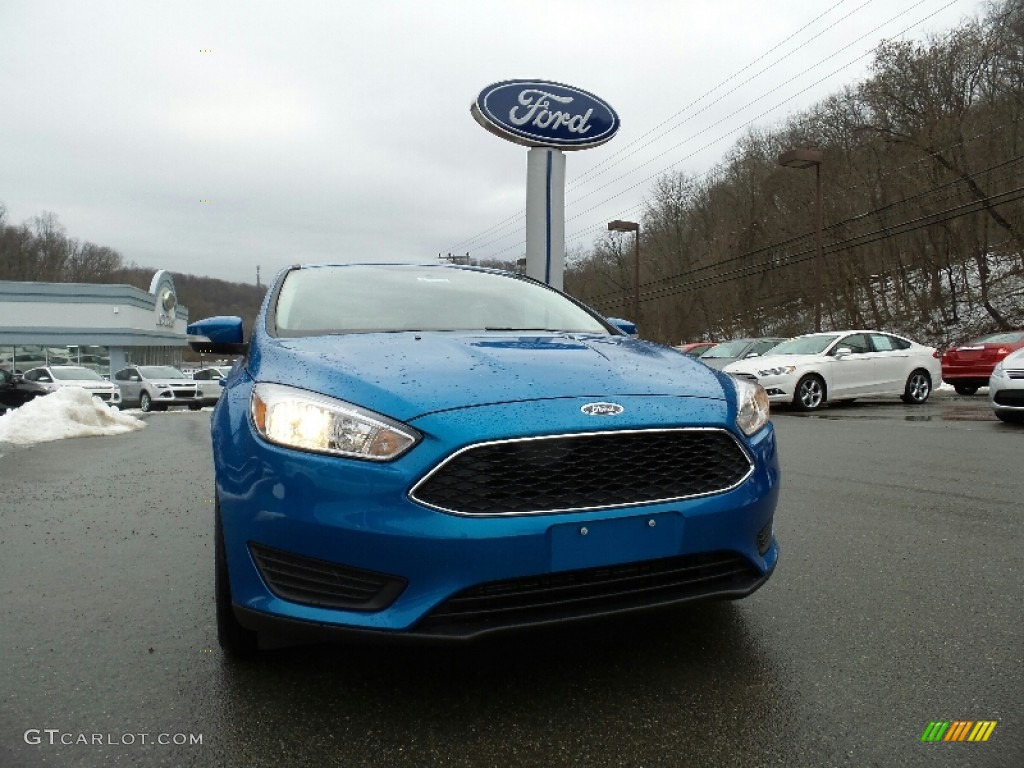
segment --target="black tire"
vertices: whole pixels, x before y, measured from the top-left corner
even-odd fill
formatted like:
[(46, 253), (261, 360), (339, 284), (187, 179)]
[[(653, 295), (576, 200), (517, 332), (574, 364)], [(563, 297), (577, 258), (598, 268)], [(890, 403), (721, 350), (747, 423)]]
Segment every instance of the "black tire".
[(150, 412), (154, 410), (151, 397), (148, 392), (142, 391), (140, 395), (140, 409), (144, 412)]
[(954, 384), (954, 389), (957, 394), (964, 396), (970, 396), (975, 394), (979, 388), (978, 386), (974, 386), (958, 384)]
[(1009, 424), (1024, 424), (1024, 413), (1001, 411), (995, 411), (995, 415), (1002, 421)]
[(826, 399), (826, 388), (823, 380), (817, 374), (808, 374), (800, 379), (796, 387), (793, 400), (793, 406), (799, 411), (813, 411), (819, 409), (824, 403)]
[(202, 405), (200, 404), (192, 403), (188, 405), (188, 407), (190, 411), (197, 411), (201, 409)]
[(927, 401), (932, 389), (930, 375), (924, 370), (919, 369), (912, 372), (908, 378), (905, 387), (904, 394), (900, 397), (904, 403), (913, 404), (922, 404)]
[(221, 648), (229, 657), (241, 660), (250, 660), (259, 657), (258, 633), (241, 626), (234, 614), (229, 579), (227, 561), (218, 500), (215, 506), (215, 596), (218, 641)]

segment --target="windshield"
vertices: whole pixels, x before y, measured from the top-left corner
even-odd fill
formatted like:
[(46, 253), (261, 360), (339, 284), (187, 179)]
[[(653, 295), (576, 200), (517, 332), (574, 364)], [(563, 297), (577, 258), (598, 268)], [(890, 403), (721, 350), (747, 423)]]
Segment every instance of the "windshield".
[(147, 379), (183, 379), (188, 378), (179, 370), (170, 366), (140, 366), (139, 370), (142, 376)]
[(350, 332), (449, 331), (469, 330), (550, 331), (608, 334), (608, 329), (597, 318), (562, 295), (544, 286), (509, 274), (436, 266), (354, 265), (303, 268), (290, 271), (281, 287), (276, 308), (277, 333), (287, 336)]
[(770, 356), (781, 355), (820, 354), (840, 336), (837, 334), (813, 334), (792, 339), (772, 348), (769, 352)]
[(64, 381), (75, 380), (103, 381), (103, 378), (97, 373), (90, 369), (82, 367), (53, 367), (51, 371), (55, 379)]
[(701, 356), (703, 358), (726, 358), (739, 357), (751, 344), (750, 340), (736, 340), (720, 343), (704, 352)]

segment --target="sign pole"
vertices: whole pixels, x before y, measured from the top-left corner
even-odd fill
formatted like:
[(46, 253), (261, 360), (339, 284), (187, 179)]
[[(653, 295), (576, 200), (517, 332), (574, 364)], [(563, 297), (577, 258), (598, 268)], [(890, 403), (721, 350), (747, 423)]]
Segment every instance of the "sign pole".
[(608, 104), (593, 94), (575, 87), (547, 80), (505, 80), (484, 88), (470, 107), (471, 116), (486, 130), (510, 142), (529, 147), (527, 159), (526, 220), (526, 274), (559, 290), (563, 289), (565, 258), (565, 151), (587, 149), (601, 145), (610, 140), (619, 130), (619, 117)]
[(559, 290), (563, 289), (565, 253), (565, 224), (564, 209), (566, 160), (564, 153), (556, 149), (535, 146), (527, 152), (526, 223), (526, 274)]

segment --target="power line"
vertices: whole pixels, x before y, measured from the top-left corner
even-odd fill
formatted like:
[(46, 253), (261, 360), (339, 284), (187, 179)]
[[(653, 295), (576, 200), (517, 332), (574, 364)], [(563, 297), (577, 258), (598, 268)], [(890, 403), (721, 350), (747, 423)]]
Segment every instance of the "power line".
[[(1001, 206), (1024, 199), (1024, 186), (1016, 188), (965, 203), (959, 206), (880, 229), (842, 241), (831, 243), (823, 249), (825, 255), (832, 255), (838, 252), (862, 246), (976, 213), (989, 207)], [(682, 294), (748, 277), (768, 269), (787, 268), (815, 258), (816, 254), (812, 247), (792, 254), (779, 264), (764, 261), (745, 265), (732, 270), (701, 278), (685, 285), (670, 286), (641, 293), (641, 300), (651, 300)], [(617, 297), (602, 302), (603, 298), (613, 294), (604, 294), (591, 300), (596, 304), (618, 306), (626, 303), (627, 297)], [(769, 250), (774, 250), (775, 246), (767, 246), (733, 259), (745, 257)], [(680, 279), (690, 275), (681, 274), (673, 277)], [(692, 272), (704, 271), (703, 267)]]

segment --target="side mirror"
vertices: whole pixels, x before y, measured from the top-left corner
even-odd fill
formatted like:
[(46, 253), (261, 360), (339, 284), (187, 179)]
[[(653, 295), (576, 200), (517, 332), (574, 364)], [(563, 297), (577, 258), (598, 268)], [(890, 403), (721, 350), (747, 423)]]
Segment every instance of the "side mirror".
[(843, 346), (845, 347), (840, 347), (835, 351), (835, 355), (837, 358), (852, 354), (853, 350), (851, 348)]
[(637, 337), (637, 327), (635, 323), (624, 319), (619, 318), (607, 317), (607, 321), (626, 335), (633, 337)]
[(235, 316), (217, 316), (193, 322), (187, 326), (187, 333), (190, 337), (189, 344), (194, 351), (204, 353), (240, 355), (247, 352), (248, 344), (243, 342), (242, 318)]
[(137, 382), (141, 381), (141, 377), (137, 375), (133, 374), (129, 376), (127, 380), (131, 382)]
[(754, 351), (752, 351), (745, 356), (745, 359), (754, 358), (759, 357), (760, 356), (758, 352)]

